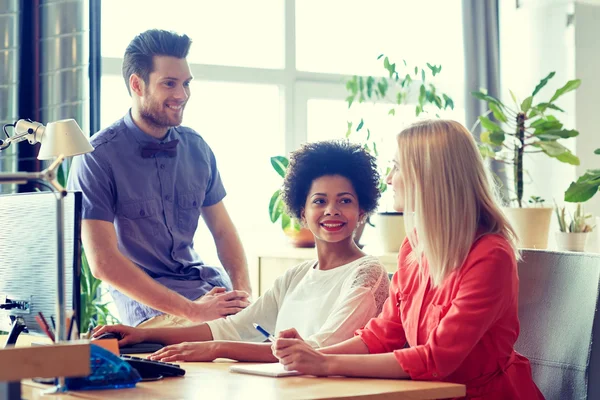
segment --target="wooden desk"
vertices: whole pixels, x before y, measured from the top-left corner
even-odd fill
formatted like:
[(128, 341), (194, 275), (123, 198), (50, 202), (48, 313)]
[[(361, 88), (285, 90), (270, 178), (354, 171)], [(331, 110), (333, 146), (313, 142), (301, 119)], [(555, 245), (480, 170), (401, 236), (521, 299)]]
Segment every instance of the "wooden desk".
[[(290, 268), (310, 259), (316, 259), (316, 248), (295, 248), (289, 245), (277, 246), (257, 252), (258, 262), (257, 280), (258, 286), (255, 290), (258, 289), (259, 296), (265, 293), (273, 284), (276, 278), (284, 274)], [(365, 252), (378, 258), (388, 272), (394, 273), (397, 269), (397, 253), (384, 253), (376, 250), (372, 252), (366, 247)]]
[[(240, 399), (249, 400), (254, 398), (263, 400), (282, 399), (408, 399), (435, 399), (465, 396), (465, 385), (446, 383), (397, 380), (345, 378), (341, 377), (321, 378), (302, 376), (275, 378), (228, 372), (228, 368), (233, 363), (228, 360), (220, 360), (211, 363), (183, 363), (186, 373), (185, 377), (167, 378), (159, 381), (138, 383), (136, 388), (115, 390), (70, 392), (66, 395), (51, 398), (50, 400), (91, 399), (124, 399), (128, 400), (175, 399)], [(22, 382), (22, 395), (24, 399), (50, 399), (39, 395), (40, 391), (48, 387), (28, 380)]]

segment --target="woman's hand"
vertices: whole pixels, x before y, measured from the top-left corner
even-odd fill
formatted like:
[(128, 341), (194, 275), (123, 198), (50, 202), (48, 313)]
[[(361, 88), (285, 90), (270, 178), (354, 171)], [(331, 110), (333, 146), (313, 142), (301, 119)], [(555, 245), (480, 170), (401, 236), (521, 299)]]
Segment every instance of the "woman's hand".
[(217, 357), (217, 344), (213, 342), (184, 342), (179, 344), (167, 346), (150, 355), (148, 359), (166, 362), (187, 361), (205, 362), (212, 361)]
[(302, 337), (300, 335), (295, 328), (292, 328), (278, 332), (277, 338), (296, 339), (300, 339), (298, 340), (304, 341)]
[(325, 376), (329, 375), (329, 357), (317, 351), (304, 341), (294, 328), (283, 331), (281, 331), (272, 346), (272, 350), (273, 354), (285, 368), (286, 371), (295, 370), (305, 374), (320, 376)]
[(145, 334), (144, 329), (140, 329), (119, 324), (117, 325), (112, 325), (98, 326), (93, 330), (92, 335), (92, 339), (96, 339), (100, 336), (106, 333), (114, 333), (117, 337), (119, 346), (121, 347), (138, 343), (145, 341)]

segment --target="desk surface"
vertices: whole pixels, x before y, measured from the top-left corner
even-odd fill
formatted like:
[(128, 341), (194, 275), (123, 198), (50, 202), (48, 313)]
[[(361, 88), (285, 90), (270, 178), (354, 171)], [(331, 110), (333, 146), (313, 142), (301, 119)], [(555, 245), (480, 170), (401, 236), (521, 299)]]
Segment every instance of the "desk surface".
[[(185, 377), (167, 378), (159, 381), (138, 383), (137, 388), (105, 391), (87, 391), (71, 392), (66, 396), (52, 397), (52, 400), (64, 400), (77, 398), (94, 399), (125, 399), (130, 400), (141, 399), (145, 400), (156, 399), (193, 399), (201, 397), (207, 399), (248, 399), (260, 396), (260, 400), (283, 399), (405, 399), (424, 399), (447, 398), (464, 396), (466, 388), (462, 385), (448, 383), (395, 380), (346, 378), (341, 377), (321, 378), (302, 376), (275, 378), (234, 373), (229, 372), (228, 368), (233, 363), (228, 360), (219, 360), (211, 363), (181, 363), (186, 371)], [(49, 386), (34, 383), (30, 380), (24, 380), (22, 385), (23, 399), (42, 399), (38, 393)]]
[[(27, 380), (22, 380), (22, 398), (27, 399), (44, 400), (105, 399), (149, 400), (156, 399), (194, 399), (202, 397), (208, 399), (251, 399), (256, 397), (262, 400), (281, 399), (395, 399), (435, 399), (465, 396), (465, 385), (448, 383), (401, 380), (346, 378), (341, 377), (323, 378), (308, 376), (299, 376), (276, 378), (235, 373), (229, 372), (229, 368), (234, 362), (224, 359), (220, 359), (215, 362), (201, 363), (180, 363), (186, 371), (185, 377), (167, 378), (159, 381), (139, 382), (135, 388), (129, 389), (94, 391), (74, 391), (64, 395), (48, 397), (40, 393), (50, 387)], [(43, 342), (49, 339), (27, 335), (20, 335), (17, 346), (29, 346), (34, 342)]]

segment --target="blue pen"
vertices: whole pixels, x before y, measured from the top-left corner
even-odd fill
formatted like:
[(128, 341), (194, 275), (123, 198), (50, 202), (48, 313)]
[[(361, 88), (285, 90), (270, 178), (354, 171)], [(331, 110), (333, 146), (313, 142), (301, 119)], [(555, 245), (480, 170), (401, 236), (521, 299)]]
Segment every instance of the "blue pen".
[(259, 325), (255, 323), (253, 323), (253, 326), (262, 334), (266, 337), (268, 341), (273, 342), (275, 341), (275, 337), (272, 335)]

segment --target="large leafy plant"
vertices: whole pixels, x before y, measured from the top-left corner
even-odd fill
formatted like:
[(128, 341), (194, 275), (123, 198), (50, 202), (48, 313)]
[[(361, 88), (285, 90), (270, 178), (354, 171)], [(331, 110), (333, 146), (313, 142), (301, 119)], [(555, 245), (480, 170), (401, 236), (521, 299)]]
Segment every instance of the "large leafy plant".
[[(565, 112), (554, 103), (559, 98), (566, 93), (577, 89), (580, 85), (581, 81), (577, 79), (569, 81), (555, 92), (549, 100), (540, 102), (534, 105), (534, 99), (537, 94), (556, 73), (552, 72), (540, 81), (530, 96), (519, 102), (513, 92), (509, 91), (515, 106), (506, 105), (497, 98), (489, 95), (484, 91), (472, 92), (473, 96), (487, 103), (489, 111), (478, 118), (482, 128), (480, 150), (482, 155), (509, 165), (513, 168), (514, 198), (519, 208), (523, 207), (524, 176), (524, 155), (530, 153), (543, 153), (562, 162), (574, 165), (579, 165), (580, 161), (570, 150), (561, 144), (559, 140), (575, 137), (580, 133), (573, 129), (565, 129), (563, 124), (553, 115), (549, 114), (550, 111)], [(491, 112), (495, 121), (488, 117)]]
[[(415, 100), (415, 116), (425, 113), (435, 112), (438, 117), (437, 111), (454, 108), (454, 103), (450, 96), (439, 91), (434, 84), (434, 77), (441, 72), (442, 66), (428, 63), (424, 66), (409, 67), (405, 59), (400, 66), (392, 62), (382, 53), (377, 60), (383, 59), (383, 67), (386, 72), (385, 76), (361, 76), (355, 75), (346, 82), (348, 108), (367, 102), (389, 105), (388, 115), (392, 117), (400, 115), (399, 108)], [(363, 116), (354, 129), (354, 122), (348, 121), (347, 126), (346, 137), (361, 135), (358, 140), (362, 142), (364, 148), (376, 157), (379, 157), (376, 141), (367, 122)], [(385, 176), (389, 173), (389, 169), (381, 174), (380, 189), (383, 193), (386, 189)], [(412, 98), (412, 91), (418, 91), (417, 99)]]
[[(570, 202), (584, 202), (592, 198), (600, 189), (600, 169), (592, 169), (586, 171), (576, 182), (572, 182), (565, 193), (565, 201)], [(600, 155), (600, 148), (593, 153)]]

